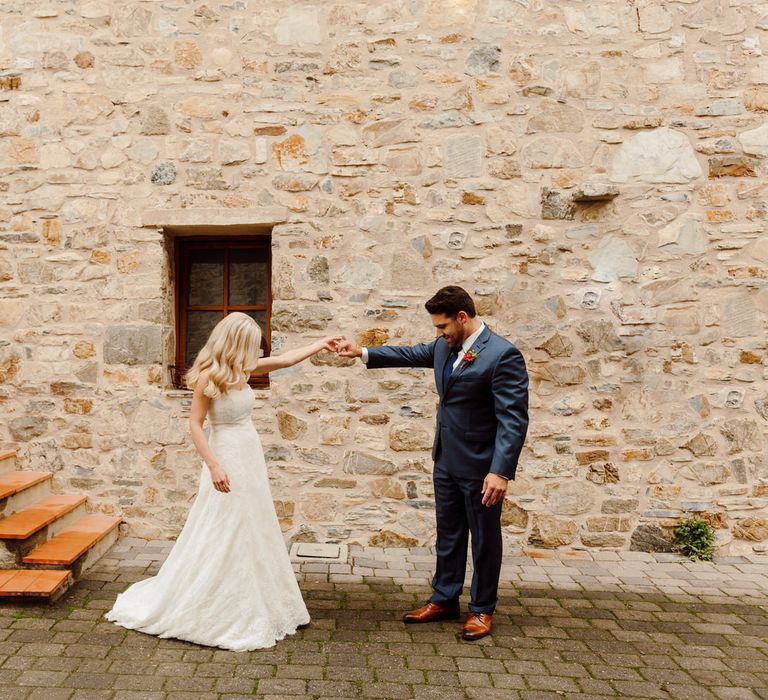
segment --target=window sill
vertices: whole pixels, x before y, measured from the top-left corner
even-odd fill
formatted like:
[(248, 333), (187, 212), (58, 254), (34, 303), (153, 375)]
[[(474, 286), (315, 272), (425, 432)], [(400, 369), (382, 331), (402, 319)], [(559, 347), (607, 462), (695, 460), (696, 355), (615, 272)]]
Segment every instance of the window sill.
[(193, 390), (181, 389), (165, 389), (164, 394), (167, 398), (178, 399), (191, 399), (193, 394)]
[[(166, 388), (163, 393), (166, 398), (179, 400), (180, 401), (191, 401), (193, 395), (193, 391), (188, 389), (184, 389)], [(268, 399), (270, 396), (269, 385), (265, 386), (250, 387), (253, 389), (256, 399)]]

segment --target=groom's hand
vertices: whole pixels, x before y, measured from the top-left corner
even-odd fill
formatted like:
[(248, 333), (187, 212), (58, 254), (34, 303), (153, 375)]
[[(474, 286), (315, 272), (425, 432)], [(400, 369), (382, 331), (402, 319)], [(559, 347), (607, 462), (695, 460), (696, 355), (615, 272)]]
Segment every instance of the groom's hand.
[(338, 345), (337, 354), (343, 357), (354, 358), (361, 357), (362, 353), (362, 349), (349, 340), (343, 339)]
[(482, 493), (483, 497), (482, 502), (486, 507), (491, 507), (502, 501), (506, 494), (508, 482), (505, 478), (493, 473), (488, 473), (483, 483)]

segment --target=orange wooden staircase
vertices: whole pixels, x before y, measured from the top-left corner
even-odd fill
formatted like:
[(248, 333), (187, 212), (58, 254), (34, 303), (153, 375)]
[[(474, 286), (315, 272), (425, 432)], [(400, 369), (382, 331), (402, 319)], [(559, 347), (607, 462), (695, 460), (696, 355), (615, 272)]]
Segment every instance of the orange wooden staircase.
[(97, 514), (87, 515), (85, 508), (86, 496), (51, 495), (52, 474), (48, 472), (16, 471), (16, 451), (0, 451), (0, 600), (29, 598), (53, 600), (59, 596), (73, 583), (75, 578), (98, 560), (117, 539), (120, 518)]

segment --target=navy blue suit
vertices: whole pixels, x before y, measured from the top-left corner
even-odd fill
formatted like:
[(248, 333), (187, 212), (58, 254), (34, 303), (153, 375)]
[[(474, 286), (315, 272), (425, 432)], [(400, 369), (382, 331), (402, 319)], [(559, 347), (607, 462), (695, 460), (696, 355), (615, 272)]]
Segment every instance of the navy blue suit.
[(368, 367), (433, 367), (440, 400), (432, 456), (435, 462), (434, 474), (437, 532), (437, 563), (431, 601), (445, 605), (456, 603), (463, 588), (466, 565), (468, 537), (471, 532), (474, 572), (471, 589), (470, 611), (490, 613), (495, 609), (502, 556), (501, 503), (491, 507), (482, 505), (482, 484), (489, 471), (513, 480), (526, 434), (528, 423), (528, 377), (523, 357), (514, 345), (485, 328), (471, 348), (477, 355), (473, 362), (460, 364), (446, 380), (450, 349), (444, 339), (409, 347), (368, 347)]

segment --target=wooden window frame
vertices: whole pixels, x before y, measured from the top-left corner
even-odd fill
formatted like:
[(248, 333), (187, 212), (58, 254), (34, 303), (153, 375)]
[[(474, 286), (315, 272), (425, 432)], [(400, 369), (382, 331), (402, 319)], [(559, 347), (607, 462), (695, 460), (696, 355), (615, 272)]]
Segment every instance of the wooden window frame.
[[(271, 235), (261, 235), (250, 236), (237, 235), (208, 237), (198, 236), (174, 236), (174, 260), (175, 326), (176, 335), (175, 352), (175, 364), (171, 366), (171, 376), (174, 387), (184, 388), (183, 381), (184, 375), (189, 368), (185, 364), (187, 311), (223, 311), (225, 315), (233, 311), (265, 311), (266, 323), (262, 329), (265, 348), (264, 356), (270, 356), (271, 349), (272, 275)], [(267, 278), (266, 303), (259, 305), (229, 305), (229, 251), (236, 248), (259, 249), (264, 250), (264, 260), (267, 266)], [(222, 305), (198, 305), (190, 306), (186, 303), (188, 289), (187, 262), (189, 251), (202, 249), (224, 249), (224, 284)], [(249, 378), (250, 386), (265, 388), (269, 386), (269, 375), (260, 375)]]

